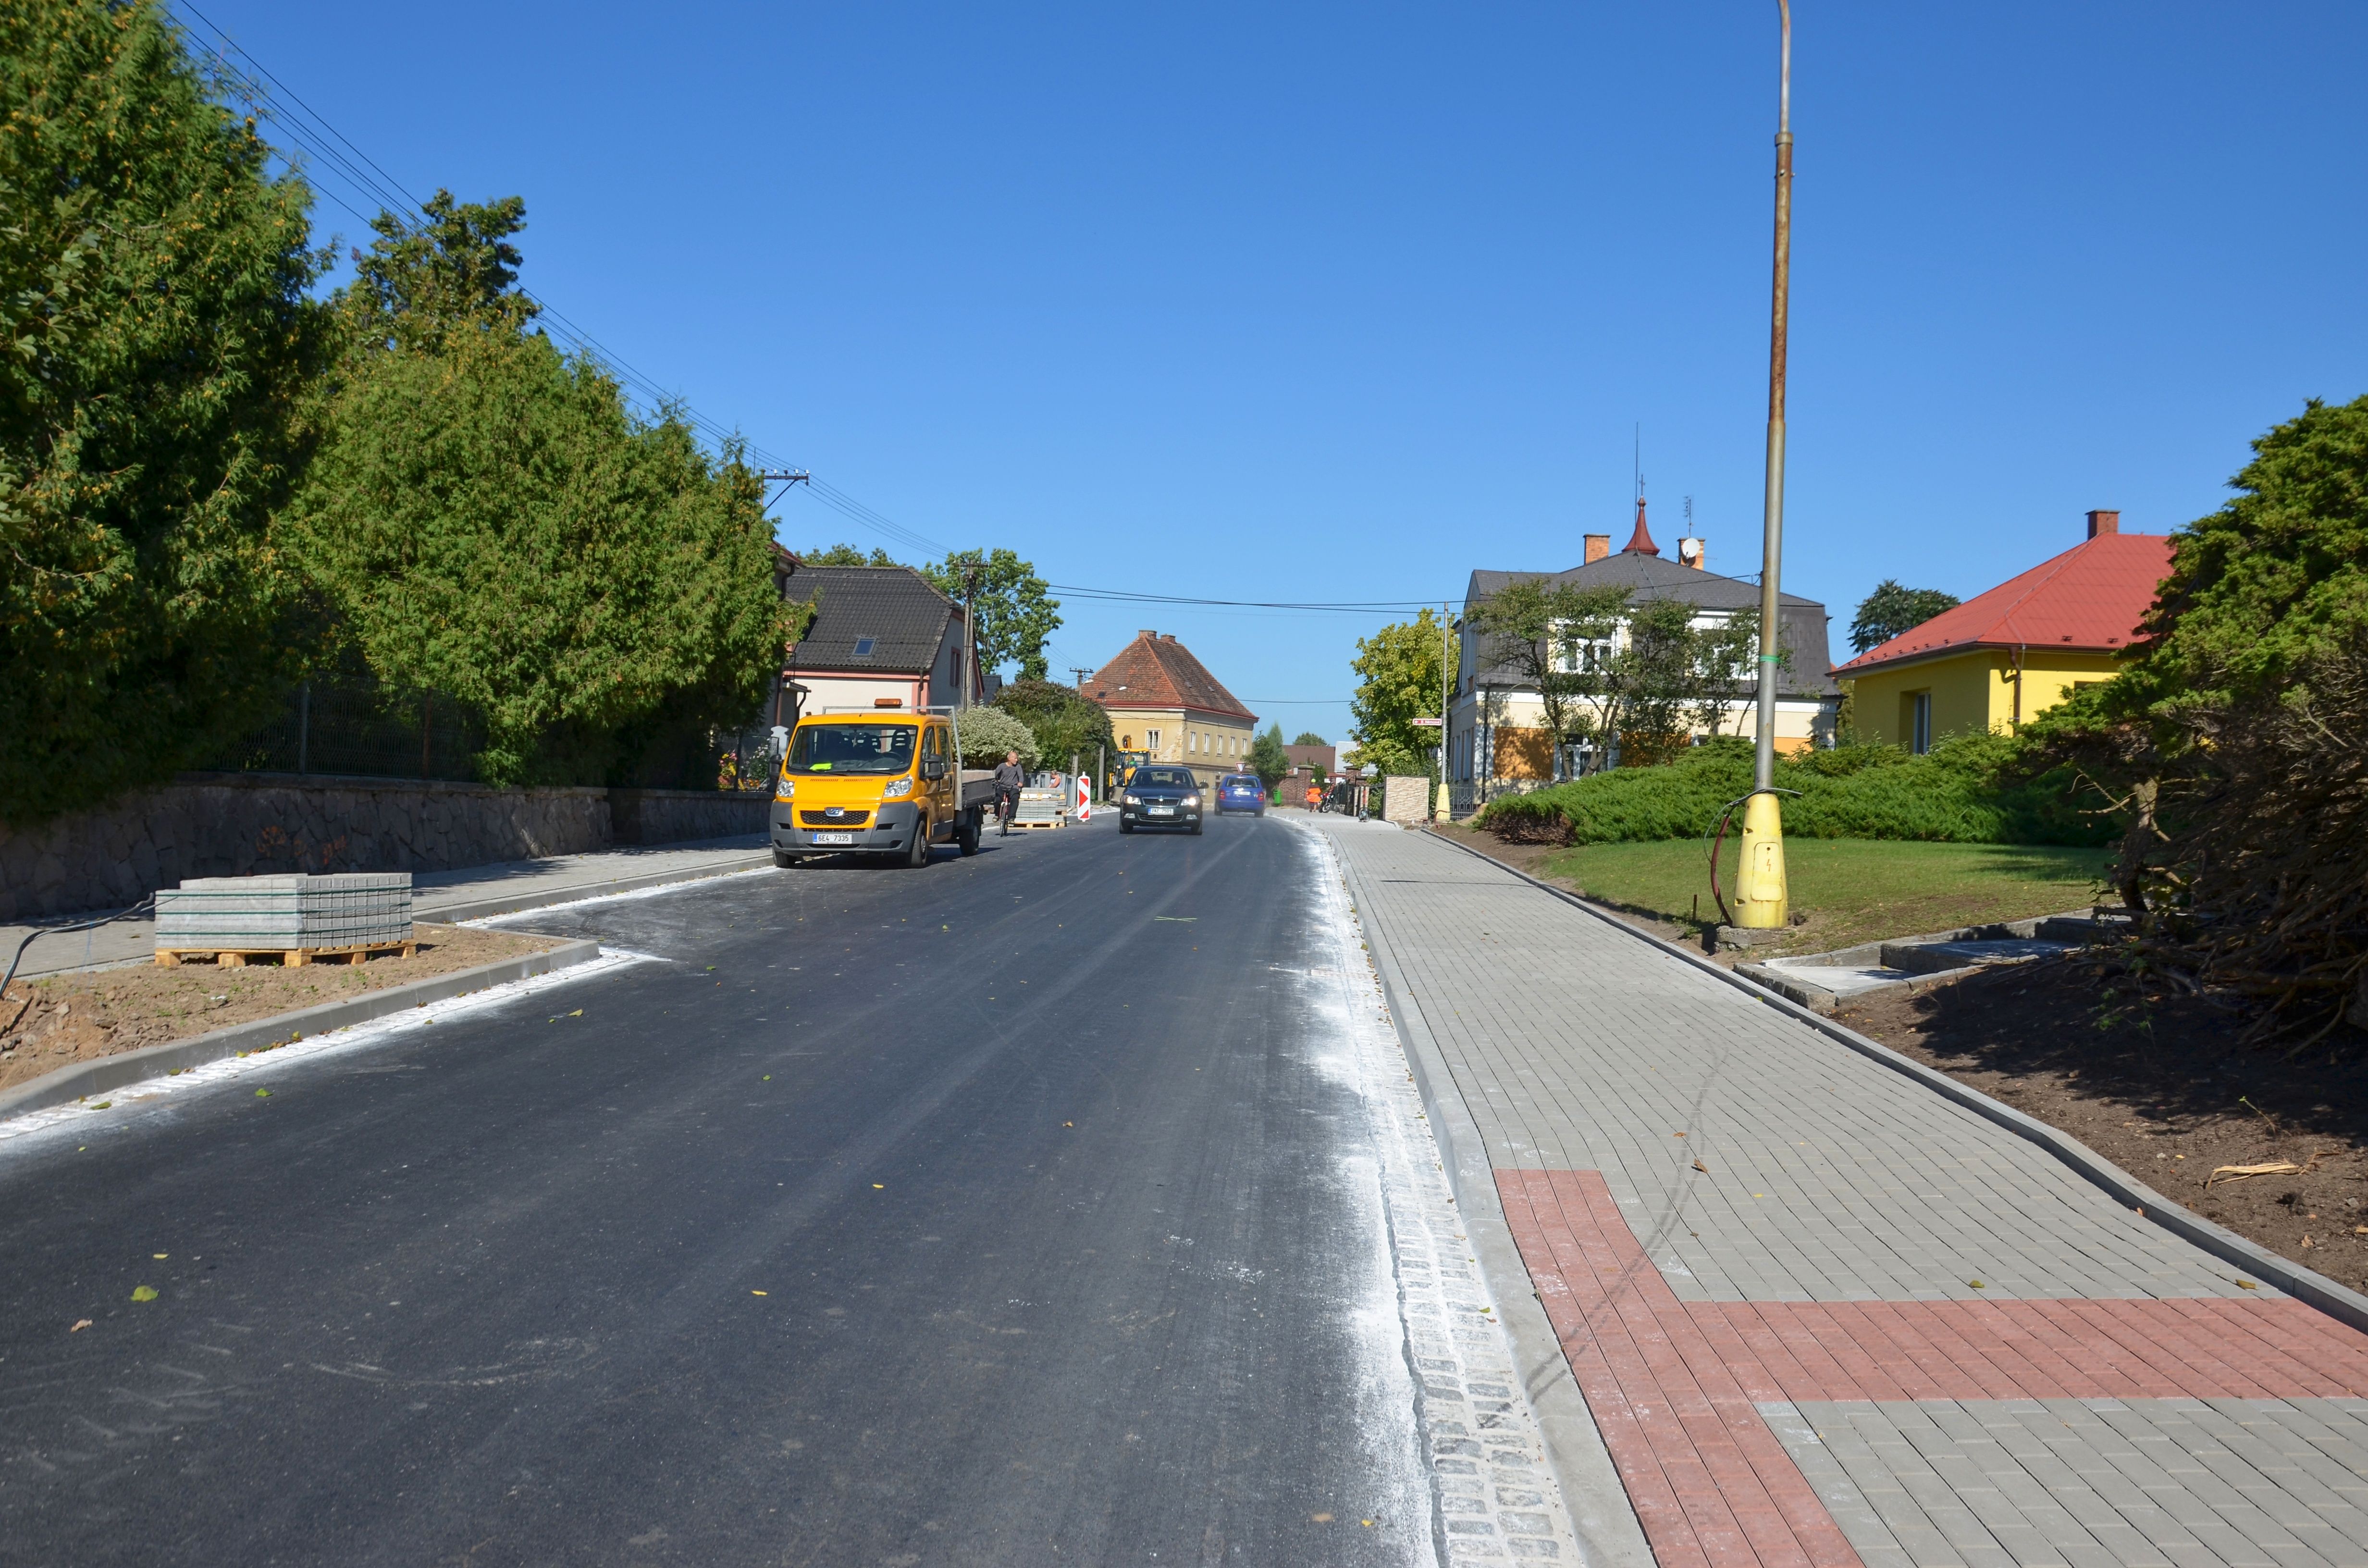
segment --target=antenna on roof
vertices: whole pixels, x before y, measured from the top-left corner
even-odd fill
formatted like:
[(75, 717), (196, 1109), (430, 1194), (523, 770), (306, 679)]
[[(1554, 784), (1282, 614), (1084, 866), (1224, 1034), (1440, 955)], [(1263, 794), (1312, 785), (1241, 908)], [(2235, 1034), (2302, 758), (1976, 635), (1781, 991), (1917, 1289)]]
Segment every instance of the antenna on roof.
[(1641, 466), (1641, 421), (1634, 426), (1633, 461), (1634, 497), (1640, 503), (1644, 500), (1645, 484)]

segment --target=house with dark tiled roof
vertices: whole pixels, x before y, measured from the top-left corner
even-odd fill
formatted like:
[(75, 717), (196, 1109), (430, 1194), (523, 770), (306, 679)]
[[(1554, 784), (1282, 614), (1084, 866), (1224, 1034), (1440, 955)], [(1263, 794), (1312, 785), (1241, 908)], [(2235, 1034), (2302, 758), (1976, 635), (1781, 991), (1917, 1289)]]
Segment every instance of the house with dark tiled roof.
[(1850, 725), (1859, 739), (1899, 744), (1920, 754), (1947, 733), (2007, 731), (2066, 698), (2080, 686), (2111, 679), (2171, 566), (2171, 540), (2167, 536), (2122, 533), (2117, 510), (2088, 512), (2088, 538), (2077, 546), (1861, 654), (1833, 671), (1850, 695)]
[(1174, 636), (1145, 630), (1086, 684), (1085, 692), (1110, 712), (1121, 750), (1137, 760), (1181, 764), (1192, 767), (1204, 788), (1212, 787), (1218, 776), (1245, 769), (1257, 720)]
[[(1557, 769), (1539, 697), (1517, 669), (1501, 663), (1471, 623), (1469, 612), (1516, 580), (1536, 578), (1554, 584), (1625, 586), (1632, 604), (1672, 598), (1695, 607), (1698, 627), (1759, 609), (1758, 583), (1709, 572), (1703, 540), (1681, 539), (1677, 561), (1665, 560), (1650, 534), (1645, 501), (1638, 499), (1631, 540), (1619, 551), (1610, 551), (1610, 534), (1584, 534), (1582, 564), (1558, 573), (1474, 569), (1467, 585), (1454, 685), (1446, 727), (1451, 792), (1460, 811), (1501, 787), (1525, 788), (1577, 771), (1599, 761), (1585, 747), (1574, 747)], [(1791, 658), (1780, 672), (1775, 715), (1779, 753), (1794, 753), (1832, 741), (1840, 692), (1829, 670), (1827, 615), (1821, 602), (1787, 592), (1780, 596), (1779, 638)], [(1756, 734), (1756, 692), (1749, 682), (1739, 682), (1720, 716), (1722, 733)]]
[[(776, 547), (775, 582), (785, 600), (815, 606), (817, 614), (801, 639), (786, 649), (776, 722), (794, 723), (795, 715), (843, 709), (913, 710), (957, 704), (964, 677), (965, 612), (916, 571), (906, 566), (814, 566)], [(983, 676), (973, 664), (969, 671), (972, 702), (984, 699)]]

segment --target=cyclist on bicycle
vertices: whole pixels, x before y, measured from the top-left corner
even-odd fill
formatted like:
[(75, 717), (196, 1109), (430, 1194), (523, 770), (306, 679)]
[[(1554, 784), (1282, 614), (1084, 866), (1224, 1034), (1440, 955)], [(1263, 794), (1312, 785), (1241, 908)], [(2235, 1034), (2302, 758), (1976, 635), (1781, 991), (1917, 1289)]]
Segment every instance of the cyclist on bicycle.
[(996, 795), (996, 813), (1000, 826), (1000, 835), (1008, 837), (1010, 824), (1016, 814), (1020, 791), (1024, 785), (1025, 776), (1020, 767), (1017, 750), (1008, 752), (1005, 761), (996, 768), (994, 780)]

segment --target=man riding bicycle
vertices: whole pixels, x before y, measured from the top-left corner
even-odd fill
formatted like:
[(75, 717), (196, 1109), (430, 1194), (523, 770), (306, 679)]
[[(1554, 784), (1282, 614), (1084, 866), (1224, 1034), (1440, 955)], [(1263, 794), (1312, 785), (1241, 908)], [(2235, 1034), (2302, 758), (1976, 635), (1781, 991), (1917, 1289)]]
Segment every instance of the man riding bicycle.
[(1025, 776), (1019, 765), (1019, 754), (1015, 750), (1008, 752), (1005, 761), (995, 769), (994, 780), (996, 795), (996, 813), (1002, 836), (1008, 836), (1011, 822), (1015, 818), (1020, 791), (1024, 785)]

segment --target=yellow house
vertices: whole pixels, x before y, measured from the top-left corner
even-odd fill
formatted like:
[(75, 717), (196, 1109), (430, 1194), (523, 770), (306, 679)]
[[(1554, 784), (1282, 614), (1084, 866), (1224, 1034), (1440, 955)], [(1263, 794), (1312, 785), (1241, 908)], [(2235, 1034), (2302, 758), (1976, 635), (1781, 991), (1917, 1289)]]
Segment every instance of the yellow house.
[(1085, 691), (1110, 713), (1121, 751), (1145, 754), (1149, 761), (1189, 766), (1204, 790), (1224, 775), (1246, 770), (1257, 720), (1174, 636), (1145, 630), (1093, 677)]
[(2086, 685), (2111, 678), (2170, 566), (2169, 537), (2119, 533), (2117, 511), (2089, 512), (2087, 540), (1991, 590), (1866, 652), (1832, 672), (1850, 699), (1852, 727), (1861, 741), (1896, 744), (1920, 755), (1947, 734), (2010, 730)]

